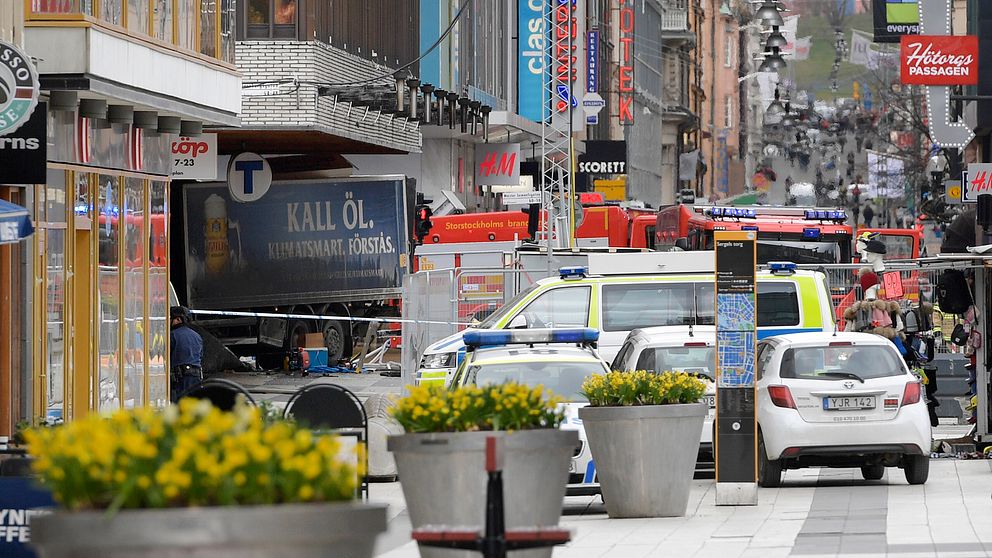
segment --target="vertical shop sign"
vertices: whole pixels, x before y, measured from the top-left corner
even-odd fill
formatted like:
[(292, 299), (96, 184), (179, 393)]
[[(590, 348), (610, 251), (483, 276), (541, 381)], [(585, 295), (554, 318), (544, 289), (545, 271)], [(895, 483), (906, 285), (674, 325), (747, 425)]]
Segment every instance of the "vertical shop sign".
[(542, 89), (544, 85), (544, 63), (547, 28), (543, 10), (544, 0), (518, 0), (518, 48), (517, 73), (518, 81), (517, 98), (518, 114), (535, 122), (541, 122), (547, 111), (542, 111)]
[(597, 30), (592, 30), (587, 33), (586, 55), (587, 59), (586, 93), (593, 93), (598, 91), (598, 55), (599, 33)]
[(619, 5), (619, 28), (618, 93), (618, 117), (620, 125), (632, 125), (634, 121), (633, 104), (634, 82), (634, 22), (635, 16), (633, 4), (633, 0), (617, 0)]
[(585, 49), (584, 38), (585, 3), (574, 0), (553, 0), (553, 9), (551, 15), (551, 30), (553, 45), (551, 66), (552, 76), (551, 106), (553, 118), (572, 117), (572, 131), (580, 131), (584, 129), (585, 119), (584, 113), (579, 108), (578, 95), (585, 90), (585, 71), (578, 71), (584, 61), (581, 56)]
[(756, 290), (755, 286), (756, 234), (749, 231), (716, 231), (715, 237), (716, 278), (717, 386), (714, 450), (716, 461), (716, 505), (757, 505), (755, 353), (756, 333)]

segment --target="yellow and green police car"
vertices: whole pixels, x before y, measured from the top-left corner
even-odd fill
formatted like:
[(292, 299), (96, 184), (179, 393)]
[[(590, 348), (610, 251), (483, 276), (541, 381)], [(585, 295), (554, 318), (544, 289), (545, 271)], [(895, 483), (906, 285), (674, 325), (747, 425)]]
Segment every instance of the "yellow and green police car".
[(577, 410), (588, 404), (581, 392), (581, 386), (588, 376), (609, 372), (609, 367), (596, 350), (599, 331), (587, 328), (571, 329), (549, 329), (470, 331), (464, 334), (466, 354), (454, 376), (451, 386), (501, 384), (509, 381), (531, 386), (541, 385), (552, 393), (564, 398), (565, 419), (559, 428), (578, 431), (580, 443), (572, 456), (567, 495), (583, 495), (600, 493), (593, 460)]

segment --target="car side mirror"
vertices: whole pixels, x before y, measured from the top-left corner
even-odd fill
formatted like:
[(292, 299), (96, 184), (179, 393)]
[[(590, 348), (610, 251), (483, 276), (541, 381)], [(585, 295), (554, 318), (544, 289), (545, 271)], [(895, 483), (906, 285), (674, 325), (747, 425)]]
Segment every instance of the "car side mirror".
[(675, 247), (676, 247), (684, 251), (688, 251), (688, 239), (684, 237), (680, 237), (675, 242)]

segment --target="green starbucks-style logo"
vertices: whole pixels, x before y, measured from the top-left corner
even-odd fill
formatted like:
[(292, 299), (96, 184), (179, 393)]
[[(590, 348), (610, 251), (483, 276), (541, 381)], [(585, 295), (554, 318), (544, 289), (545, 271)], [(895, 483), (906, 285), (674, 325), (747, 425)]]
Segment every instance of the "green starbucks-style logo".
[(37, 74), (31, 59), (18, 48), (0, 40), (0, 136), (14, 132), (22, 125), (28, 121), (38, 102), (39, 94), (39, 86)]

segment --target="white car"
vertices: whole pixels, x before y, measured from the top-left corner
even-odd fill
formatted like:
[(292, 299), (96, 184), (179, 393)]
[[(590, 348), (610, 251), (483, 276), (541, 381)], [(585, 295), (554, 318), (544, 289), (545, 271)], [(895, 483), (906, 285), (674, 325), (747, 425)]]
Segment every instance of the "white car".
[(893, 344), (884, 337), (866, 333), (797, 333), (766, 338), (758, 343), (756, 355), (759, 484), (766, 487), (780, 485), (783, 470), (816, 466), (839, 467), (860, 467), (865, 480), (877, 480), (883, 476), (885, 467), (901, 467), (909, 484), (924, 484), (928, 478), (931, 429), (921, 383), (909, 370)]
[(700, 457), (705, 461), (712, 462), (713, 424), (716, 392), (715, 385), (715, 326), (664, 326), (638, 329), (631, 332), (625, 340), (611, 366), (613, 370), (625, 371), (646, 370), (658, 372), (667, 371), (694, 373), (708, 384), (703, 400), (710, 407), (700, 436)]
[(564, 399), (563, 408), (566, 417), (560, 426), (561, 430), (574, 430), (578, 432), (580, 443), (573, 455), (569, 469), (567, 495), (585, 495), (598, 494), (600, 490), (593, 460), (578, 411), (589, 403), (581, 393), (581, 386), (588, 376), (609, 372), (607, 365), (596, 352), (595, 346), (599, 336), (598, 331), (586, 328), (572, 329), (552, 329), (469, 331), (464, 336), (467, 354), (454, 376), (452, 386), (497, 384), (510, 381), (531, 386), (541, 385)]

